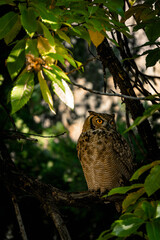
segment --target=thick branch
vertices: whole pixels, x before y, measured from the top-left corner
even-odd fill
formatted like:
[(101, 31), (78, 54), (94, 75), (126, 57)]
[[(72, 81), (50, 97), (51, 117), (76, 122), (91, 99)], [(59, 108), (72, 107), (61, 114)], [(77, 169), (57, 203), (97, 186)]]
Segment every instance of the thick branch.
[(62, 240), (69, 240), (71, 239), (66, 226), (65, 225), (58, 209), (56, 205), (65, 206), (90, 206), (94, 204), (105, 204), (121, 200), (125, 196), (112, 196), (105, 199), (98, 195), (90, 192), (73, 193), (65, 192), (47, 184), (45, 184), (39, 181), (29, 177), (18, 171), (18, 170), (14, 164), (11, 160), (6, 147), (4, 143), (0, 141), (0, 179), (11, 193), (22, 191), (38, 199), (44, 209), (54, 222), (55, 225), (60, 235)]
[[(116, 56), (115, 55), (107, 40), (104, 40), (101, 45), (99, 45), (97, 49), (98, 53), (103, 65), (107, 68), (108, 68), (113, 77), (114, 81), (118, 86), (120, 89), (122, 94), (130, 96), (136, 97), (136, 95), (131, 84), (131, 80), (128, 74), (123, 68), (120, 62)], [(137, 127), (140, 135), (142, 139), (144, 145), (148, 153), (148, 158), (149, 156), (150, 160), (156, 159), (159, 155), (159, 150), (156, 141), (154, 137), (149, 123), (148, 120), (145, 120)], [(128, 109), (132, 116), (133, 120), (142, 115), (144, 111), (144, 107), (138, 99), (137, 101), (126, 98), (124, 100)]]

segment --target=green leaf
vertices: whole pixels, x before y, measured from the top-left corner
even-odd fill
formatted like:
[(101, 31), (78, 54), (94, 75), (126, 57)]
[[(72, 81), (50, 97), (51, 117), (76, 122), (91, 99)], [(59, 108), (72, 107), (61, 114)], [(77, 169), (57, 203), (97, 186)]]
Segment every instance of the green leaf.
[(106, 240), (110, 239), (114, 237), (112, 233), (111, 234), (111, 230), (107, 230), (103, 232), (102, 232), (98, 238), (97, 240)]
[(34, 88), (34, 73), (30, 72), (28, 72), (24, 71), (18, 78), (16, 81), (11, 93), (11, 98), (12, 114), (16, 112), (20, 109), (27, 103), (31, 96)]
[(131, 178), (131, 181), (136, 180), (138, 179), (140, 175), (141, 175), (146, 171), (153, 167), (154, 166), (159, 165), (160, 164), (160, 160), (156, 160), (158, 161), (155, 161), (149, 164), (143, 166), (136, 171)]
[(22, 68), (25, 62), (25, 40), (23, 39), (17, 42), (17, 43), (12, 50), (7, 59), (7, 67), (10, 75), (13, 80), (18, 74)]
[(76, 33), (76, 35), (85, 40), (86, 40), (89, 45), (90, 45), (91, 42), (89, 34), (87, 30), (87, 29), (82, 26), (74, 26), (76, 27), (71, 27), (73, 28), (69, 31), (72, 31)]
[(42, 20), (42, 22), (50, 24), (53, 29), (58, 30), (56, 29), (60, 28), (61, 24), (59, 20), (54, 13), (52, 9), (52, 11), (46, 8), (46, 4), (40, 2), (36, 3), (32, 3), (34, 2), (30, 3), (35, 7), (35, 9), (39, 11), (39, 14)]
[(96, 12), (99, 8), (100, 7), (96, 6), (92, 5), (94, 6), (88, 6), (88, 11), (90, 16)]
[(43, 31), (44, 35), (48, 40), (52, 47), (55, 43), (54, 40), (54, 39), (47, 27), (41, 22), (39, 22), (40, 25)]
[(72, 109), (74, 108), (74, 100), (72, 92), (69, 87), (67, 83), (62, 79), (62, 83), (64, 87), (64, 90), (61, 88), (59, 86), (56, 82), (52, 81), (52, 88), (53, 90), (56, 94), (66, 105)]
[(59, 67), (55, 65), (51, 65), (51, 67), (55, 73), (55, 74), (59, 76), (63, 79), (70, 83), (71, 83), (70, 79), (69, 78), (63, 70)]
[(16, 22), (18, 18), (18, 15), (14, 12), (10, 11), (10, 12), (6, 14), (0, 18), (0, 39), (4, 38), (12, 28)]
[(7, 45), (13, 41), (18, 34), (21, 28), (21, 26), (20, 17), (18, 16), (17, 20), (10, 30), (6, 35), (4, 39), (4, 40)]
[(40, 87), (44, 101), (48, 104), (50, 109), (52, 112), (52, 113), (56, 114), (54, 109), (53, 106), (53, 100), (49, 89), (45, 79), (42, 71), (39, 71), (38, 74), (38, 78), (40, 85)]
[(154, 66), (157, 62), (159, 59), (160, 61), (160, 49), (159, 48), (155, 48), (157, 49), (149, 50), (149, 52), (146, 58), (146, 66), (147, 68), (150, 67)]
[(155, 221), (147, 222), (146, 225), (146, 229), (149, 240), (156, 240), (160, 239), (160, 221), (154, 220)]
[(139, 190), (135, 192), (129, 193), (125, 199), (124, 200), (122, 204), (123, 211), (126, 211), (129, 206), (135, 204), (138, 199), (145, 193), (145, 189), (144, 188), (140, 188)]
[(65, 54), (64, 57), (73, 67), (77, 68), (77, 66), (76, 62), (72, 56), (68, 54)]
[(69, 87), (66, 82), (63, 79), (62, 80), (60, 75), (55, 74), (55, 72), (51, 70), (43, 69), (44, 73), (48, 79), (52, 82), (52, 88), (53, 90), (60, 99), (68, 106), (72, 109), (74, 108), (74, 100), (73, 95)]
[(149, 41), (154, 42), (160, 37), (160, 28), (159, 30), (160, 20), (158, 16), (157, 18), (153, 19), (152, 20), (151, 24), (146, 24), (145, 29), (146, 34), (149, 40)]
[(43, 71), (44, 73), (46, 78), (52, 82), (53, 80), (62, 90), (63, 88), (63, 92), (65, 90), (61, 80), (61, 77), (58, 75), (52, 70), (48, 70), (44, 68), (43, 67)]
[(27, 7), (23, 4), (19, 4), (19, 8), (21, 13), (21, 22), (24, 28), (29, 36), (32, 37), (37, 29), (37, 19), (36, 21), (37, 16), (33, 8), (29, 7), (30, 8), (25, 8)]
[(158, 165), (154, 166), (151, 170), (150, 173), (145, 180), (144, 185), (144, 187), (148, 196), (150, 196), (160, 188), (160, 165)]
[(0, 0), (0, 5), (10, 4), (14, 5), (13, 0)]
[(123, 6), (124, 8), (124, 1), (122, 0), (113, 0), (115, 1), (111, 0), (108, 0), (106, 4), (106, 5), (109, 9), (111, 12), (115, 12), (123, 17), (124, 15)]
[(144, 220), (139, 218), (132, 214), (125, 214), (124, 216), (123, 214), (123, 219), (122, 219), (115, 221), (113, 225), (113, 229), (112, 234), (119, 237), (125, 237), (129, 236), (137, 231), (137, 230), (144, 222)]
[(160, 218), (160, 201), (158, 201), (156, 209), (156, 213), (155, 218)]
[(59, 61), (64, 65), (65, 65), (65, 61), (64, 57), (60, 54), (56, 53), (49, 53), (45, 55), (48, 56), (54, 59), (54, 60), (58, 60)]
[(37, 47), (37, 39), (27, 39), (26, 43), (25, 52), (27, 54), (32, 54), (36, 57), (39, 57), (39, 53)]
[(144, 187), (144, 185), (142, 184), (132, 184), (134, 185), (122, 187), (114, 188), (112, 190), (111, 189), (107, 195), (108, 196), (110, 196), (116, 194), (124, 194), (131, 190), (138, 188)]
[(68, 43), (73, 47), (73, 46), (70, 39), (64, 32), (65, 31), (57, 30), (56, 32), (60, 38), (64, 40)]
[(145, 113), (144, 111), (143, 116), (140, 116), (136, 118), (134, 122), (124, 133), (128, 132), (130, 130), (134, 127), (138, 125), (148, 118), (149, 117), (153, 115), (154, 113), (155, 112), (160, 109), (160, 104), (153, 104), (152, 106), (145, 110)]
[(149, 219), (154, 218), (156, 211), (156, 209), (155, 202), (151, 202), (145, 201), (143, 203), (142, 201), (141, 207), (143, 210), (148, 220)]

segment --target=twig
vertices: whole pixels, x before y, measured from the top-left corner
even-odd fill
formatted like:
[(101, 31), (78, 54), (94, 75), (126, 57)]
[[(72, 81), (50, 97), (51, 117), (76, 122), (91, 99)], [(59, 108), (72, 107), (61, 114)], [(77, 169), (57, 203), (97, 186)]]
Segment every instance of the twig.
[(20, 230), (22, 237), (23, 240), (27, 240), (27, 237), (23, 222), (20, 211), (18, 204), (16, 200), (15, 194), (14, 196), (12, 193), (12, 200), (16, 215)]
[(34, 138), (26, 137), (29, 136), (34, 136), (42, 138), (53, 138), (61, 136), (65, 134), (66, 132), (61, 133), (57, 135), (54, 135), (46, 136), (30, 133), (25, 133), (12, 130), (7, 130), (0, 133), (0, 135), (1, 135), (3, 139), (24, 139), (29, 141), (33, 141), (37, 142), (38, 140)]
[[(108, 96), (115, 96), (119, 97), (124, 98), (135, 100), (139, 100), (150, 101), (152, 100), (145, 98), (147, 97), (138, 97), (130, 96), (122, 94), (114, 93), (110, 93), (106, 92), (106, 93), (95, 90), (90, 89), (83, 86), (79, 84), (78, 84), (72, 80), (72, 82), (71, 80), (72, 84), (76, 86), (85, 90), (86, 91), (90, 92), (94, 94)], [(155, 101), (160, 101), (160, 99), (158, 98), (154, 98)]]
[(98, 58), (94, 57), (90, 59), (89, 59), (84, 63), (82, 64), (78, 67), (74, 69), (69, 72), (66, 73), (66, 75), (68, 75), (76, 71), (81, 69), (81, 68), (85, 66), (90, 62), (95, 60), (96, 59)]
[(47, 204), (47, 206), (45, 206), (45, 208), (47, 215), (49, 212), (49, 214), (53, 221), (58, 231), (61, 238), (61, 240), (71, 240), (71, 238), (67, 228), (64, 222), (58, 209), (55, 204), (51, 203), (52, 204)]

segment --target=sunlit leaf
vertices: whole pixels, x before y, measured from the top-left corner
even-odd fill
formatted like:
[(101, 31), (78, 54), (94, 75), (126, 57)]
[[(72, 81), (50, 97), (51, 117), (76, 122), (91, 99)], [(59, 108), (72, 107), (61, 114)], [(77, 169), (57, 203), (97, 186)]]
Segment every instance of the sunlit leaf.
[(23, 71), (16, 81), (11, 93), (11, 98), (12, 114), (16, 112), (20, 109), (27, 103), (31, 96), (34, 88), (34, 73), (30, 72)]
[(48, 53), (47, 56), (49, 56), (55, 60), (59, 61), (64, 65), (65, 65), (65, 61), (64, 56), (61, 55), (57, 53)]
[(39, 51), (39, 52), (41, 55), (45, 55), (49, 53), (49, 52), (53, 52), (56, 53), (54, 49), (50, 44), (47, 38), (45, 38), (41, 36), (37, 38), (37, 47)]
[(37, 17), (36, 13), (34, 9), (30, 7), (26, 8), (27, 7), (23, 4), (19, 4), (19, 8), (21, 13), (21, 22), (24, 28), (29, 36), (32, 37), (35, 32), (37, 29), (37, 22), (36, 17)]
[(60, 28), (61, 24), (55, 15), (54, 12), (47, 8), (45, 3), (39, 2), (37, 3), (33, 3), (32, 1), (31, 5), (35, 7), (35, 9), (39, 11), (39, 14), (42, 20), (42, 22), (46, 23), (51, 25), (52, 28), (56, 30), (56, 29)]
[(46, 25), (41, 22), (39, 22), (40, 25), (43, 30), (43, 32), (46, 39), (47, 37), (47, 39), (51, 46), (54, 46), (55, 42), (54, 39), (49, 30), (46, 26), (44, 26)]
[(155, 161), (149, 164), (143, 166), (136, 171), (131, 178), (131, 182), (133, 180), (137, 180), (139, 177), (140, 176), (146, 171), (153, 167), (154, 166), (159, 165), (160, 164), (160, 160), (156, 160), (158, 161)]
[(13, 41), (19, 32), (21, 28), (21, 26), (20, 17), (18, 16), (17, 20), (10, 30), (5, 36), (4, 40), (7, 45)]
[(17, 43), (12, 50), (7, 59), (7, 67), (10, 75), (13, 80), (18, 74), (22, 68), (25, 62), (25, 40), (21, 39), (23, 40), (18, 41)]
[(74, 100), (72, 92), (69, 87), (67, 83), (62, 79), (62, 83), (64, 87), (64, 91), (63, 92), (62, 88), (60, 88), (56, 82), (52, 81), (52, 86), (53, 90), (56, 94), (66, 105), (72, 109), (74, 108)]
[(54, 70), (55, 74), (59, 75), (60, 77), (70, 83), (71, 83), (70, 79), (69, 78), (63, 70), (59, 67), (55, 65), (51, 65), (51, 68)]
[(14, 12), (10, 11), (10, 12), (6, 14), (0, 18), (0, 39), (4, 38), (12, 28), (16, 22), (18, 18), (18, 15)]
[(44, 101), (48, 104), (49, 107), (52, 112), (52, 113), (56, 114), (54, 109), (53, 106), (53, 100), (48, 86), (43, 74), (42, 70), (38, 72), (38, 78), (40, 85), (40, 87)]
[(89, 31), (88, 29), (91, 40), (95, 46), (96, 47), (97, 47), (102, 43), (104, 39), (104, 34), (103, 36), (100, 32), (96, 31), (93, 31), (89, 29)]
[(157, 205), (155, 218), (160, 218), (160, 201), (158, 201)]
[(39, 53), (37, 47), (37, 39), (27, 39), (25, 49), (25, 54), (32, 54), (36, 57), (39, 57)]
[(144, 222), (145, 221), (141, 219), (132, 214), (127, 214), (123, 215), (123, 217), (125, 219), (116, 220), (113, 225), (113, 229), (112, 233), (116, 236), (121, 237), (126, 237), (131, 235), (132, 233), (136, 232), (136, 231)]
[(69, 87), (67, 83), (65, 82), (61, 76), (62, 75), (56, 74), (58, 73), (51, 70), (43, 69), (44, 73), (48, 79), (52, 82), (52, 88), (53, 90), (60, 99), (68, 106), (73, 109), (74, 107), (74, 100), (72, 92)]
[(150, 196), (159, 189), (160, 189), (160, 165), (158, 165), (154, 166), (151, 170), (150, 173), (147, 177), (144, 183), (144, 185), (146, 192), (148, 195), (149, 196)]

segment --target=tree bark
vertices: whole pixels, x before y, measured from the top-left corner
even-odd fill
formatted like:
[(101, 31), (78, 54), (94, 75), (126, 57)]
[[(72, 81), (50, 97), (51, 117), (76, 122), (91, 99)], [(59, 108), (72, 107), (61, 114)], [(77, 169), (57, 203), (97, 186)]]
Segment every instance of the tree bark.
[[(132, 86), (130, 77), (129, 76), (127, 72), (125, 71), (117, 57), (115, 55), (107, 40), (106, 39), (98, 46), (97, 50), (98, 54), (103, 66), (106, 68), (108, 68), (110, 72), (113, 77), (114, 82), (119, 88), (122, 94), (123, 94), (136, 97), (136, 95)], [(154, 136), (153, 135), (151, 127), (148, 120), (144, 120), (141, 124), (137, 126), (139, 134), (140, 135), (147, 153), (147, 158), (151, 161), (156, 160), (159, 155), (160, 154), (156, 140)], [(138, 117), (143, 115), (144, 109), (143, 105), (140, 101), (136, 100), (126, 99), (125, 97), (124, 101), (134, 121), (137, 117)]]
[(17, 169), (15, 165), (12, 161), (9, 153), (3, 141), (0, 141), (0, 180), (11, 194), (14, 194), (16, 196), (17, 193), (21, 195), (24, 193), (31, 196), (36, 198), (45, 211), (47, 215), (49, 215), (53, 221), (57, 229), (62, 240), (71, 240), (71, 238), (67, 228), (60, 214), (58, 206), (90, 207), (96, 204), (107, 204), (118, 201), (124, 199), (125, 195), (117, 195), (111, 196), (107, 198), (101, 198), (101, 196), (95, 193), (89, 192), (81, 192), (73, 193), (65, 192), (52, 186), (39, 181), (33, 178), (29, 177), (25, 175)]

